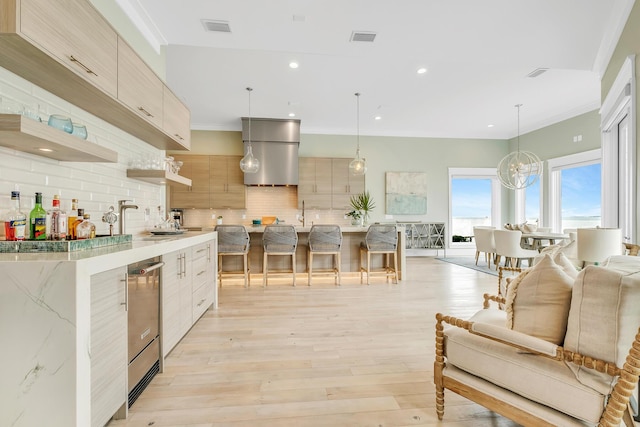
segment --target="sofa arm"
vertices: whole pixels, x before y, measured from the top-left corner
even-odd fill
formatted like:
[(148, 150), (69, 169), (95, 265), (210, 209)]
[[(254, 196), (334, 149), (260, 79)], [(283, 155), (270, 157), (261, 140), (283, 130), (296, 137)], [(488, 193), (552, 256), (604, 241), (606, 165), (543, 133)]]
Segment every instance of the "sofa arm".
[(479, 322), (471, 322), (470, 329), (471, 333), (485, 337), (510, 345), (526, 352), (541, 354), (555, 359), (559, 359), (558, 345), (552, 343), (505, 327)]
[(499, 307), (502, 311), (502, 308), (506, 302), (506, 298), (502, 296), (498, 295), (493, 295), (485, 293), (483, 296), (484, 299), (483, 306), (484, 309), (488, 309), (490, 306), (490, 302), (493, 301), (499, 304)]

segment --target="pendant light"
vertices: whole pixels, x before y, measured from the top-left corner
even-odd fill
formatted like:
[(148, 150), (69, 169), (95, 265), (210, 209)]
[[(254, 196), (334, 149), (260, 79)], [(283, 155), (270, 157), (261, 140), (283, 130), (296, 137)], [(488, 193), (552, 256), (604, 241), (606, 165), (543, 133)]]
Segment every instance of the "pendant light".
[(241, 159), (240, 164), (240, 169), (245, 173), (255, 173), (259, 170), (260, 164), (259, 160), (254, 156), (252, 151), (251, 136), (251, 93), (253, 89), (251, 87), (247, 87), (246, 89), (249, 95), (249, 104), (248, 127), (248, 141), (246, 141), (246, 151), (245, 156)]
[(365, 159), (360, 157), (359, 122), (359, 101), (360, 93), (355, 93), (357, 101), (357, 145), (356, 156), (349, 164), (349, 169), (352, 175), (363, 175), (366, 173), (367, 167), (366, 169)]
[(498, 178), (502, 185), (507, 188), (516, 190), (523, 189), (536, 183), (542, 171), (542, 164), (538, 156), (531, 152), (525, 151), (520, 151), (520, 108), (522, 104), (515, 105), (518, 111), (517, 138), (517, 151), (509, 154), (500, 161), (497, 168)]

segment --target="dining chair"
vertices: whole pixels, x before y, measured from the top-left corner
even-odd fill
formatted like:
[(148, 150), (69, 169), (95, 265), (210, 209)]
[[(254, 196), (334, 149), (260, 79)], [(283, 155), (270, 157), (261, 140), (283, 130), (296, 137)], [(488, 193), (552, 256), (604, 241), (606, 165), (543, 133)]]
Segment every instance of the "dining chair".
[[(215, 230), (218, 234), (218, 276), (219, 286), (222, 287), (222, 279), (223, 275), (229, 276), (240, 275), (244, 275), (244, 287), (250, 287), (250, 279), (249, 258), (248, 254), (250, 245), (250, 238), (246, 228), (242, 225), (216, 225)], [(234, 270), (224, 271), (222, 259), (227, 256), (242, 256), (242, 270)]]
[(485, 255), (485, 260), (488, 268), (491, 268), (491, 260), (494, 256), (496, 252), (494, 234), (495, 227), (487, 226), (477, 226), (473, 228), (474, 239), (476, 247), (475, 264), (478, 265), (479, 256), (482, 251)]
[[(372, 224), (369, 227), (365, 237), (365, 242), (361, 243), (360, 250), (360, 283), (363, 283), (363, 276), (366, 272), (367, 278), (367, 284), (370, 285), (370, 276), (373, 274), (380, 274), (386, 277), (388, 282), (391, 277), (397, 285), (398, 277), (397, 273), (398, 267), (398, 257), (397, 253), (398, 237), (398, 233), (395, 225), (385, 224)], [(381, 269), (374, 269), (371, 265), (371, 254), (383, 254), (383, 264)], [(390, 256), (393, 256), (393, 266), (390, 265)], [(362, 262), (364, 257), (366, 263)]]
[(269, 256), (291, 256), (291, 269), (287, 270), (273, 271), (272, 274), (292, 273), (293, 286), (296, 286), (296, 252), (298, 240), (298, 236), (294, 226), (290, 225), (273, 224), (265, 226), (263, 237), (263, 248), (264, 252), (263, 259), (263, 286), (267, 287), (269, 274), (268, 263)]
[(521, 247), (522, 232), (518, 230), (506, 230), (496, 229), (494, 231), (494, 235), (496, 251), (496, 257), (495, 264), (497, 269), (500, 263), (501, 257), (505, 257), (505, 267), (509, 266), (513, 266), (513, 260), (516, 261), (515, 267), (520, 267), (522, 259), (527, 259), (528, 263), (528, 266), (532, 266), (532, 261), (538, 254), (538, 250), (529, 249), (525, 249)]
[(341, 281), (341, 256), (342, 234), (341, 229), (339, 225), (313, 225), (308, 236), (308, 254), (307, 258), (308, 264), (308, 285), (311, 286), (313, 273), (313, 261), (314, 255), (330, 255), (332, 259), (332, 268), (320, 270), (316, 270), (316, 274), (330, 274), (334, 276), (335, 285), (340, 285)]

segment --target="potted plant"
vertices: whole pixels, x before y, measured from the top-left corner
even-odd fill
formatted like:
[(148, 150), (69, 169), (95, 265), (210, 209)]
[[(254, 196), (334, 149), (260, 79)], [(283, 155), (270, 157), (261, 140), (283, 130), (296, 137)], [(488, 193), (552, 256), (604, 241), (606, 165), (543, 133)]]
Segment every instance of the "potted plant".
[(369, 192), (365, 190), (365, 192), (354, 195), (350, 198), (351, 205), (354, 209), (362, 214), (363, 221), (363, 225), (367, 225), (368, 223), (370, 213), (375, 207), (375, 203)]
[(223, 216), (218, 216), (217, 219), (217, 224), (222, 224), (223, 222)]
[(360, 211), (356, 210), (353, 210), (349, 212), (345, 215), (351, 218), (351, 225), (358, 226), (358, 225), (362, 225), (361, 221), (362, 215)]

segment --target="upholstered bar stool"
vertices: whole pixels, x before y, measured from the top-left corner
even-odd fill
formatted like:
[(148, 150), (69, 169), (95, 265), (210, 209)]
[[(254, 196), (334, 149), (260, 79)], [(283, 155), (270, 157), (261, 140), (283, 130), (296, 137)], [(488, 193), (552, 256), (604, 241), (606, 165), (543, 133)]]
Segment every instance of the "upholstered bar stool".
[[(371, 274), (382, 274), (388, 279), (393, 276), (394, 283), (398, 283), (398, 278), (397, 274), (398, 266), (397, 252), (398, 238), (397, 230), (395, 225), (381, 224), (373, 224), (369, 226), (365, 239), (365, 242), (360, 245), (360, 283), (362, 283), (364, 273), (367, 273), (367, 284), (370, 285), (370, 278)], [(371, 254), (383, 254), (383, 269), (375, 271), (371, 266)], [(389, 258), (393, 254), (393, 267), (390, 267)], [(363, 264), (363, 256), (367, 263)]]
[(314, 255), (332, 255), (332, 269), (316, 270), (316, 274), (330, 274), (334, 275), (335, 284), (339, 285), (341, 281), (341, 254), (342, 234), (340, 226), (336, 225), (313, 225), (308, 236), (308, 285), (311, 287), (313, 271), (313, 259)]
[(291, 270), (281, 271), (274, 271), (274, 274), (279, 273), (292, 273), (293, 285), (296, 286), (296, 251), (298, 240), (297, 233), (292, 225), (267, 225), (264, 230), (263, 239), (263, 247), (264, 251), (263, 262), (263, 286), (267, 286), (268, 282), (268, 256), (291, 256), (292, 265)]
[[(250, 278), (249, 259), (248, 255), (250, 244), (250, 237), (245, 227), (241, 225), (217, 225), (215, 228), (218, 234), (218, 274), (219, 286), (222, 286), (222, 275), (244, 275), (244, 287), (250, 286)], [(226, 256), (242, 256), (243, 260), (243, 269), (240, 271), (236, 270), (232, 271), (223, 271), (222, 266), (222, 259)]]

